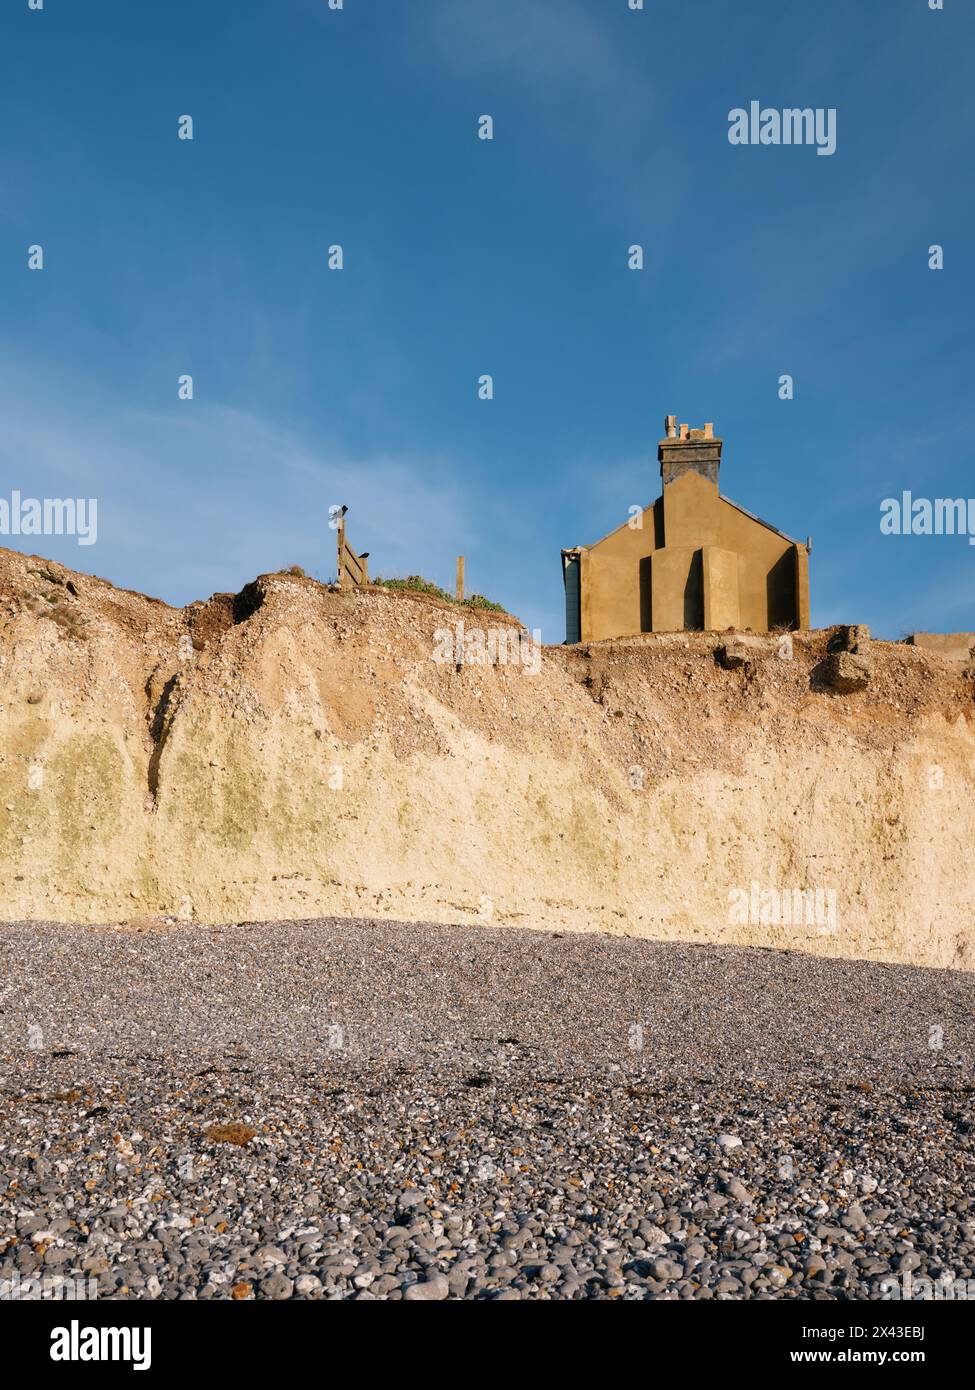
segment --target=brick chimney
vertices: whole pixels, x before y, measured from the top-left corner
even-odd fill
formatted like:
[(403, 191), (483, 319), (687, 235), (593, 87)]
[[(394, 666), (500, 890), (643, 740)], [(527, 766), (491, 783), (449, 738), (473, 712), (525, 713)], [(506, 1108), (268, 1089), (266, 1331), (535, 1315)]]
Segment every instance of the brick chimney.
[(691, 471), (699, 473), (717, 486), (723, 440), (714, 436), (713, 424), (707, 422), (702, 429), (689, 429), (687, 424), (677, 425), (677, 416), (668, 416), (665, 420), (665, 438), (661, 439), (658, 449), (661, 477), (665, 486)]

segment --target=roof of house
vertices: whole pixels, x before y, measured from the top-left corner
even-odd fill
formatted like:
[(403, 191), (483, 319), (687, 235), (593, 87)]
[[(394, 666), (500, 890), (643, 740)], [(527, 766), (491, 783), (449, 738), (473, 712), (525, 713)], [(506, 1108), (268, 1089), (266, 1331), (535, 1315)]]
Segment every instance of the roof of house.
[[(720, 500), (735, 508), (739, 512), (791, 543), (798, 545), (803, 543), (783, 531), (734, 501), (725, 495), (719, 493)], [(568, 550), (591, 549), (598, 545), (629, 525), (629, 521), (625, 521), (610, 532), (601, 537), (596, 541), (583, 546), (563, 548), (563, 555)], [(658, 498), (643, 510), (649, 511), (662, 499)]]

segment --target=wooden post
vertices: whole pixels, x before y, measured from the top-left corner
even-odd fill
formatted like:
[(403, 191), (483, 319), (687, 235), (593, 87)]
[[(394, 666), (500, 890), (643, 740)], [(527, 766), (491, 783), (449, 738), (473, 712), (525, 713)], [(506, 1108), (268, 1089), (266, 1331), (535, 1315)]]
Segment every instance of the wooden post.
[(458, 556), (456, 564), (456, 597), (458, 602), (463, 602), (464, 598), (464, 570), (465, 562), (463, 556)]
[(343, 587), (344, 555), (344, 537), (345, 527), (344, 516), (340, 516), (337, 531), (337, 586)]

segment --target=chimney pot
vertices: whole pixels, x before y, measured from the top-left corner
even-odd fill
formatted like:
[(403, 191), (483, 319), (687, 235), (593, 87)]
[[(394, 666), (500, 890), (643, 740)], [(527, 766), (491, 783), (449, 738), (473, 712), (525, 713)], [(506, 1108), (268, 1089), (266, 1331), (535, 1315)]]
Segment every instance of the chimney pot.
[(670, 415), (665, 417), (666, 437), (659, 442), (658, 453), (662, 478), (665, 487), (688, 472), (695, 472), (717, 486), (719, 481), (719, 473), (723, 441), (715, 437), (713, 422), (708, 422), (701, 428), (691, 429), (687, 423), (677, 423), (677, 417)]

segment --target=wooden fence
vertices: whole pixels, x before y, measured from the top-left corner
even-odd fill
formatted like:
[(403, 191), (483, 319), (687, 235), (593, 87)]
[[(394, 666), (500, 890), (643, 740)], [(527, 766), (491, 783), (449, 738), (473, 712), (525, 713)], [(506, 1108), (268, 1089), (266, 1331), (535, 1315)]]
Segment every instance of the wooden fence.
[(368, 562), (368, 552), (360, 555), (355, 552), (347, 541), (344, 515), (341, 516), (337, 530), (337, 581), (340, 588), (369, 585)]

